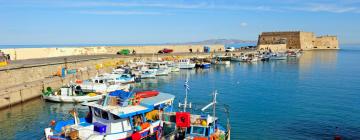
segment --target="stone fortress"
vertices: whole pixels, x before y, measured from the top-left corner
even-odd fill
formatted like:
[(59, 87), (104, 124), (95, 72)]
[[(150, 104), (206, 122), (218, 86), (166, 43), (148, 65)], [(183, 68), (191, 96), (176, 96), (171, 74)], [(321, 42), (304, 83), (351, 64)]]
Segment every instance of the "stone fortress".
[(264, 49), (268, 48), (272, 50), (276, 50), (281, 51), (279, 50), (295, 49), (310, 50), (331, 49), (339, 49), (339, 44), (338, 40), (336, 36), (328, 36), (330, 35), (316, 37), (314, 33), (312, 32), (293, 31), (290, 31), (286, 32), (264, 32), (259, 35), (258, 42), (258, 49)]

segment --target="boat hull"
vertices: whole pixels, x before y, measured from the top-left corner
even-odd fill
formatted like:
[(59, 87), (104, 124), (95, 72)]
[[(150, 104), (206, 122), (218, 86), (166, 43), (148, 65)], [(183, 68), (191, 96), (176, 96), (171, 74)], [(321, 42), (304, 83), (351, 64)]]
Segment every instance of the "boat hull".
[(47, 96), (43, 95), (43, 98), (46, 100), (55, 102), (72, 103), (80, 103), (85, 102), (96, 101), (102, 98), (104, 96), (102, 95), (90, 96), (84, 95), (86, 96), (52, 96), (54, 95)]
[(190, 69), (195, 68), (196, 63), (195, 65), (195, 63), (190, 63), (192, 64), (185, 64), (181, 65), (180, 63), (179, 68), (181, 69)]

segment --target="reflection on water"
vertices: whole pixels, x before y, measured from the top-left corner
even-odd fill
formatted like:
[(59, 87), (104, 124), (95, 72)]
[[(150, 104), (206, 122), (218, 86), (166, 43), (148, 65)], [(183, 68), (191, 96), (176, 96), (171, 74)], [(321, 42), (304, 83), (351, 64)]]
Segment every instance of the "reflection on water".
[[(213, 65), (211, 69), (202, 69), (184, 70), (165, 76), (161, 76), (154, 79), (143, 79), (141, 83), (134, 84), (137, 91), (142, 89), (149, 90), (156, 89), (160, 91), (170, 93), (176, 96), (175, 107), (179, 101), (183, 102), (184, 94), (184, 82), (188, 74), (190, 88), (189, 99), (194, 105), (194, 110), (199, 109), (211, 100), (211, 93), (215, 90), (219, 91), (218, 102), (219, 108), (217, 113), (222, 122), (225, 121), (222, 107), (223, 103), (230, 105), (230, 111), (233, 139), (331, 139), (336, 132), (348, 139), (360, 139), (360, 111), (358, 107), (360, 103), (360, 67), (359, 63), (360, 57), (360, 51), (350, 51), (345, 49), (337, 51), (306, 51), (300, 59), (292, 58), (286, 60), (251, 63), (231, 63), (231, 65)], [(69, 118), (68, 111), (75, 107), (83, 117), (88, 109), (84, 106), (69, 104), (62, 104), (45, 102), (40, 99), (36, 99), (0, 112), (0, 136), (10, 139), (32, 138), (40, 140), (43, 136), (43, 128), (47, 127), (50, 120), (61, 120)], [(335, 130), (337, 126), (339, 130)]]

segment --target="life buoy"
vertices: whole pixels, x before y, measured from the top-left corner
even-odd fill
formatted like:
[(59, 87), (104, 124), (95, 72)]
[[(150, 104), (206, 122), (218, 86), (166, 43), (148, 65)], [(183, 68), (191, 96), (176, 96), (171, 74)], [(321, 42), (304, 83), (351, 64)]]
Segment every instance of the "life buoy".
[(190, 127), (190, 113), (188, 112), (176, 112), (176, 126), (179, 127)]

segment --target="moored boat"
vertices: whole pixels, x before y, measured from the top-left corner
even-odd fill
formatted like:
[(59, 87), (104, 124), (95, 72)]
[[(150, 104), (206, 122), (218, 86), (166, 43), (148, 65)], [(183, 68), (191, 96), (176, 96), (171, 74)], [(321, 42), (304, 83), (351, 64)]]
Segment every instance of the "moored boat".
[(212, 64), (229, 65), (230, 63), (231, 57), (229, 56), (215, 56), (211, 61)]
[(163, 127), (160, 118), (160, 114), (172, 111), (172, 104), (175, 96), (165, 93), (160, 93), (157, 95), (142, 99), (129, 92), (117, 91), (110, 94), (98, 102), (86, 103), (82, 104), (89, 107), (88, 115), (84, 118), (79, 118), (77, 113), (74, 109), (69, 112), (74, 118), (74, 119), (63, 121), (53, 121), (54, 126), (44, 129), (45, 133), (46, 139), (58, 139), (62, 140), (69, 139), (105, 140), (124, 139), (129, 139), (138, 140), (146, 138), (151, 139), (158, 139), (162, 138)]
[(75, 85), (72, 85), (68, 86), (64, 86), (60, 88), (60, 91), (56, 92), (51, 91), (51, 90), (49, 87), (46, 92), (45, 90), (42, 95), (43, 99), (50, 101), (56, 102), (71, 103), (78, 103), (94, 101), (98, 100), (102, 98), (104, 94), (98, 93), (85, 93), (79, 88), (80, 87)]
[(191, 59), (181, 59), (180, 61), (179, 59), (178, 66), (180, 69), (190, 69), (195, 68), (195, 63), (193, 63), (189, 60)]
[(156, 76), (156, 70), (142, 70), (141, 73), (141, 77), (142, 79), (149, 78), (155, 78)]
[(275, 52), (277, 53), (272, 53), (270, 57), (270, 60), (286, 60), (287, 58), (287, 57), (286, 53), (280, 52)]

